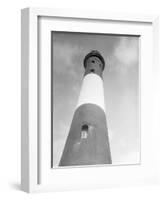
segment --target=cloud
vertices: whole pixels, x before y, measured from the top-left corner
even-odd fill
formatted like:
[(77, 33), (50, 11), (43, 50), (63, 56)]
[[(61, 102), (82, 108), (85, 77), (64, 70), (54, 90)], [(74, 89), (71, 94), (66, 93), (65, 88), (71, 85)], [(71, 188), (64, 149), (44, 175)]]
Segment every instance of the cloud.
[(127, 37), (122, 37), (119, 43), (115, 48), (114, 51), (114, 55), (117, 60), (123, 65), (127, 67), (133, 67), (138, 60), (138, 38), (134, 37), (130, 38), (129, 37), (125, 38)]
[(54, 43), (53, 41), (53, 51), (54, 69), (55, 73), (60, 74), (67, 74), (71, 75), (72, 78), (76, 78), (77, 76), (78, 70), (79, 70), (75, 63), (77, 63), (75, 59), (77, 59), (79, 58), (81, 54), (83, 54), (84, 49), (78, 45), (74, 45), (72, 44), (59, 42), (55, 41)]
[(136, 164), (140, 163), (140, 152), (136, 151), (131, 151), (129, 152), (124, 154), (120, 156), (116, 155), (118, 156), (116, 157), (117, 156), (113, 157), (113, 163), (116, 164)]
[(116, 71), (124, 73), (128, 71), (128, 70), (137, 66), (138, 66), (139, 56), (139, 42), (138, 37), (120, 37), (119, 42), (114, 46), (112, 56), (111, 54), (110, 58), (106, 58), (106, 63), (108, 63), (109, 69), (109, 71)]
[[(54, 138), (55, 142), (56, 140), (60, 140), (61, 138), (65, 139), (63, 138), (67, 137), (69, 130), (70, 125), (67, 123), (66, 123), (62, 120), (54, 120), (53, 124), (54, 122), (54, 131), (53, 129)], [(57, 125), (56, 123), (57, 121)]]
[(53, 161), (53, 165), (54, 167), (58, 166), (60, 159), (62, 155), (62, 151), (63, 152), (66, 140), (66, 139), (68, 135), (70, 125), (68, 125), (61, 120), (56, 122), (58, 123), (55, 126), (56, 120), (54, 124), (53, 139), (53, 156), (55, 159)]
[(55, 42), (53, 43), (54, 47), (53, 45), (54, 51), (53, 50), (55, 58), (55, 59), (59, 59), (64, 60), (64, 61), (66, 64), (66, 66), (71, 66), (73, 64), (72, 61), (72, 57), (76, 54), (78, 50), (77, 46), (74, 46), (69, 44), (65, 44), (57, 42)]
[(56, 167), (57, 167), (60, 161), (62, 155), (63, 149), (64, 151), (65, 140), (61, 139), (56, 142), (54, 142), (53, 149), (53, 159), (54, 157), (53, 162), (53, 166)]

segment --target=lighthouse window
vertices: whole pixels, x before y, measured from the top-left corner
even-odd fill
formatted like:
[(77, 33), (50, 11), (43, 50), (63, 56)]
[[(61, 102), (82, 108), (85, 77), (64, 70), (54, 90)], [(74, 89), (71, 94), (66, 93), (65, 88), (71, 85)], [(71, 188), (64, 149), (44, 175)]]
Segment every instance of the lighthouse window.
[(93, 73), (95, 73), (95, 70), (93, 69), (89, 70)]
[(83, 124), (85, 125), (82, 125), (81, 130), (81, 137), (82, 139), (86, 139), (88, 135), (88, 128), (89, 128), (87, 124)]

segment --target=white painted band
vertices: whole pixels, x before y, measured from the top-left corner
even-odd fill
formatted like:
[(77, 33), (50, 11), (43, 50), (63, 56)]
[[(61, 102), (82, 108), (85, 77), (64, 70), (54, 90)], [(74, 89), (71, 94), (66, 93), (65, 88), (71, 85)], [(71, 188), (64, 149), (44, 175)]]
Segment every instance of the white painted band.
[(103, 85), (103, 81), (101, 77), (100, 76), (93, 73), (89, 74), (88, 74), (84, 77), (82, 85), (81, 90), (79, 97), (78, 103), (76, 108), (77, 108), (83, 104), (92, 103), (97, 105), (101, 107), (104, 111), (105, 112), (104, 92)]

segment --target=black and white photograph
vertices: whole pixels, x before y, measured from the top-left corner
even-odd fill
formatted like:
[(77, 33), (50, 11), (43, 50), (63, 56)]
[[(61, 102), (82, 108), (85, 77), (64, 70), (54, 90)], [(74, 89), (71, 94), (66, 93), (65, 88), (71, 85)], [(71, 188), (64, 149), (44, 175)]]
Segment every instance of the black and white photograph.
[(52, 167), (65, 167), (78, 166), (101, 165), (107, 164), (110, 165), (136, 164), (140, 164), (140, 145), (139, 100), (140, 96), (139, 91), (139, 36), (133, 35), (121, 35), (86, 33), (62, 32), (52, 32), (52, 95)]
[[(70, 191), (77, 190), (92, 190), (107, 189), (138, 186), (150, 186), (159, 184), (160, 131), (159, 106), (160, 99), (159, 74), (159, 19), (157, 15), (124, 14), (89, 10), (82, 11), (66, 9), (40, 8), (33, 7), (22, 9), (21, 14), (21, 190), (29, 193)], [(127, 188), (126, 193), (117, 197), (132, 195)], [(8, 113), (12, 114), (12, 112), (5, 112), (8, 120)]]

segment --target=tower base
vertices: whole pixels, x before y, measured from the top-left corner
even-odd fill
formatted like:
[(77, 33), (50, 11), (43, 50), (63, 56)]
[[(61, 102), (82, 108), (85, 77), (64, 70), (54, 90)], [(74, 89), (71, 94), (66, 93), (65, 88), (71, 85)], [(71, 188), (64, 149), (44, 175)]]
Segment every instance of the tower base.
[(84, 104), (78, 107), (75, 113), (72, 121), (71, 126), (65, 146), (59, 165), (60, 166), (64, 166), (85, 165), (109, 164), (112, 164), (110, 148), (109, 143), (108, 132), (105, 113), (103, 109), (100, 107), (94, 104), (88, 103), (89, 104)]

